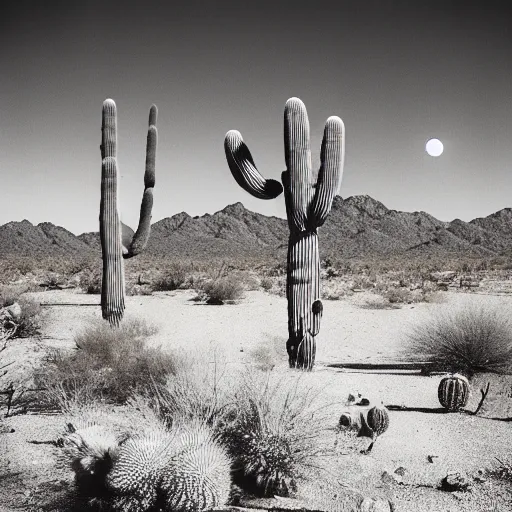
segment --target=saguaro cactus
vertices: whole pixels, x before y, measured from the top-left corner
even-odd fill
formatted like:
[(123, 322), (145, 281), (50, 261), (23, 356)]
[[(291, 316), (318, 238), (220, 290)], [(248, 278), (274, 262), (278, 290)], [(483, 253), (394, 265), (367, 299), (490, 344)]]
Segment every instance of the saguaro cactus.
[[(282, 174), (288, 222), (290, 231), (287, 262), (288, 337), (287, 346), (290, 366), (310, 370), (314, 364), (316, 348), (316, 337), (319, 332), (323, 309), (320, 297), (320, 266), (317, 229), (325, 222), (341, 182), (344, 154), (344, 125), (340, 117), (332, 116), (326, 122), (321, 150), (321, 164), (316, 183), (312, 172), (309, 125), (306, 107), (299, 98), (291, 98), (286, 102), (284, 114), (284, 135), (286, 170)], [(274, 180), (265, 180), (258, 171), (250, 152), (239, 132), (232, 130), (227, 133), (225, 139), (225, 151), (229, 167), (237, 183), (245, 190), (257, 198), (270, 199), (277, 197), (283, 190), (281, 184)]]
[(118, 199), (117, 133), (117, 113), (115, 101), (108, 99), (103, 102), (102, 117), (102, 142), (100, 147), (102, 160), (101, 194), (100, 213), (100, 236), (102, 249), (103, 267), (103, 274), (101, 300), (103, 318), (109, 321), (111, 325), (117, 326), (123, 317), (125, 306), (124, 295), (125, 291), (123, 258), (130, 258), (143, 251), (149, 238), (152, 206), (153, 202), (153, 190), (155, 182), (155, 167), (157, 140), (157, 105), (151, 105), (149, 116), (149, 126), (147, 138), (146, 157), (144, 180), (145, 187), (140, 212), (139, 224), (135, 235), (130, 228), (122, 226), (119, 218)]

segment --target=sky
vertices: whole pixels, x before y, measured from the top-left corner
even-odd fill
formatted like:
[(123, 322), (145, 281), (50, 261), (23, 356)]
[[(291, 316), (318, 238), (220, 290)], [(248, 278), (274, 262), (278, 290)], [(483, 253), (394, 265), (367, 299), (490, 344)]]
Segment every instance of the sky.
[[(210, 214), (240, 200), (249, 210), (284, 217), (284, 197), (268, 201), (255, 199), (237, 186), (226, 163), (223, 146), (224, 134), (231, 129), (240, 130), (263, 176), (278, 179), (284, 169), (283, 112), (285, 101), (294, 95), (302, 99), (308, 109), (314, 165), (318, 165), (323, 125), (330, 115), (340, 115), (346, 126), (346, 155), (340, 196), (367, 194), (395, 210), (427, 212), (444, 221), (481, 217), (512, 205), (512, 35), (506, 1), (396, 0), (279, 1), (197, 2), (93, 0), (80, 2), (15, 0), (2, 7), (0, 21), (0, 225), (10, 221), (53, 222), (76, 234), (98, 230), (101, 165), (100, 149), (102, 101), (107, 98), (115, 99), (118, 111), (118, 155), (121, 219), (136, 229), (142, 193), (148, 113), (152, 102), (159, 107), (154, 222), (182, 211), (195, 215)], [(425, 142), (433, 136), (443, 141), (445, 152), (437, 158), (425, 154)]]

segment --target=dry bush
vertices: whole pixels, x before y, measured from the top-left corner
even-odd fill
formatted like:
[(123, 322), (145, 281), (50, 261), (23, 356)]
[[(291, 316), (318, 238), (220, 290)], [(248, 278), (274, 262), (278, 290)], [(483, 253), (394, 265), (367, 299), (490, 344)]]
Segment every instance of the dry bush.
[(313, 469), (321, 467), (328, 456), (333, 454), (331, 440), (334, 430), (331, 426), (333, 416), (328, 407), (318, 405), (318, 392), (306, 384), (301, 376), (292, 378), (288, 375), (280, 377), (272, 372), (247, 374), (236, 396), (236, 406), (233, 410), (221, 433), (231, 455), (235, 461), (234, 470), (234, 481), (244, 489), (256, 495), (271, 496), (275, 495), (286, 496), (294, 494), (302, 481), (307, 479)]
[(362, 309), (375, 310), (400, 309), (400, 306), (395, 303), (391, 303), (388, 299), (379, 295), (374, 294), (370, 294), (362, 300), (364, 301), (358, 306)]
[(58, 351), (50, 354), (45, 365), (36, 372), (35, 380), (38, 388), (45, 388), (44, 398), (48, 406), (61, 408), (69, 401), (77, 400), (87, 402), (98, 400), (105, 400), (115, 403), (124, 403), (133, 392), (147, 390), (152, 382), (163, 383), (169, 374), (175, 372), (175, 360), (173, 356), (164, 352), (158, 347), (149, 346), (147, 339), (157, 332), (156, 328), (140, 320), (124, 320), (118, 328), (112, 328), (105, 322), (95, 324), (85, 329), (75, 336), (76, 349), (71, 352)]
[(0, 286), (0, 308), (6, 307), (18, 303), (21, 309), (21, 315), (16, 321), (18, 327), (12, 338), (25, 338), (34, 336), (40, 333), (42, 321), (42, 310), (39, 303), (29, 298), (21, 296), (28, 290), (28, 286), (18, 285), (16, 286)]
[(286, 350), (286, 339), (278, 337), (270, 337), (265, 341), (259, 343), (257, 347), (253, 349), (249, 352), (249, 356), (255, 364), (256, 368), (265, 371), (269, 371), (273, 369), (281, 363), (285, 362), (288, 366), (288, 356)]
[(190, 266), (177, 263), (170, 266), (164, 271), (159, 274), (159, 275), (151, 284), (153, 291), (173, 291), (182, 288), (186, 288), (190, 287), (192, 282), (191, 275), (192, 270)]
[(239, 271), (231, 274), (233, 278), (237, 280), (241, 283), (245, 290), (252, 291), (258, 290), (260, 287), (260, 281), (253, 273), (246, 271)]
[(225, 302), (232, 302), (243, 298), (244, 294), (244, 286), (235, 276), (227, 276), (204, 282), (201, 287), (197, 292), (201, 299), (213, 304), (221, 304)]
[(260, 285), (263, 290), (267, 292), (270, 292), (273, 286), (273, 282), (271, 278), (267, 277), (263, 277), (260, 282)]
[(126, 288), (126, 292), (127, 296), (148, 296), (152, 295), (153, 291), (152, 287), (146, 284), (142, 285), (137, 284), (133, 284), (131, 285), (127, 285)]
[(83, 271), (80, 275), (79, 282), (79, 286), (85, 293), (90, 294), (101, 294), (102, 277), (102, 273), (100, 269), (97, 269), (87, 269)]
[(470, 377), (477, 373), (487, 372), (504, 373), (512, 373), (512, 321), (507, 311), (488, 307), (479, 307), (471, 306), (459, 310), (437, 313), (420, 325), (416, 326), (409, 336), (409, 343), (405, 353), (409, 356), (416, 357), (434, 364), (435, 368), (443, 371), (460, 372)]

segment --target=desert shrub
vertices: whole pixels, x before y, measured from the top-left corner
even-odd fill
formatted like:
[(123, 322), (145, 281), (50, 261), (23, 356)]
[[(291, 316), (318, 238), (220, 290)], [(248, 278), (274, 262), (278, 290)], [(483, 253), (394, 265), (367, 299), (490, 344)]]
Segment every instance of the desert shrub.
[(35, 373), (37, 387), (45, 389), (45, 398), (48, 405), (61, 407), (69, 400), (82, 400), (86, 402), (96, 400), (105, 400), (115, 403), (124, 403), (133, 392), (147, 390), (152, 382), (163, 383), (169, 374), (175, 370), (174, 357), (162, 351), (160, 347), (153, 347), (148, 344), (147, 338), (157, 332), (156, 328), (140, 320), (124, 320), (118, 328), (112, 328), (105, 322), (92, 325), (75, 336), (76, 349), (70, 352), (57, 351), (50, 354), (44, 366)]
[(221, 277), (214, 280), (205, 281), (202, 286), (198, 291), (198, 295), (204, 300), (210, 303), (219, 304), (238, 300), (242, 298), (244, 294), (244, 284), (234, 277), (228, 276), (226, 277)]
[(18, 303), (21, 309), (21, 314), (15, 321), (18, 326), (13, 338), (24, 338), (34, 336), (40, 333), (42, 318), (42, 310), (39, 303), (29, 298), (21, 296), (28, 288), (22, 285), (16, 286), (0, 286), (0, 308), (6, 307)]
[(237, 272), (232, 276), (236, 279), (240, 281), (240, 282), (246, 290), (253, 291), (260, 289), (260, 280), (256, 276), (249, 272)]
[(512, 321), (507, 311), (485, 307), (466, 307), (459, 310), (437, 313), (413, 329), (409, 336), (409, 341), (406, 351), (407, 355), (421, 358), (434, 364), (437, 369), (462, 373), (469, 377), (477, 373), (486, 372), (507, 373), (512, 371)]
[(285, 339), (278, 337), (271, 337), (266, 340), (259, 343), (256, 348), (252, 349), (249, 353), (249, 356), (252, 360), (257, 368), (264, 371), (269, 371), (284, 361), (288, 364), (288, 356), (286, 350), (286, 346)]
[(133, 285), (128, 285), (126, 288), (126, 294), (129, 296), (148, 296), (152, 295), (153, 291), (152, 287), (148, 285), (144, 284), (143, 285), (135, 284), (131, 284)]
[(234, 482), (246, 490), (258, 495), (269, 496), (276, 495), (287, 496), (294, 493), (302, 480), (306, 480), (311, 469), (322, 465), (323, 461), (332, 451), (329, 445), (327, 432), (331, 430), (326, 408), (318, 405), (318, 394), (313, 388), (306, 385), (302, 378), (276, 377), (272, 371), (265, 374), (249, 374), (243, 381), (237, 394), (236, 405), (229, 420), (224, 427), (222, 436), (234, 461)]
[(61, 275), (55, 272), (46, 272), (44, 276), (40, 279), (40, 286), (46, 288), (53, 289), (57, 289), (62, 287), (65, 283), (65, 278)]
[(400, 306), (395, 303), (390, 302), (389, 300), (384, 297), (380, 295), (374, 294), (370, 294), (359, 304), (359, 308), (371, 310), (392, 309), (400, 309)]
[(261, 279), (260, 285), (263, 290), (267, 292), (269, 292), (272, 288), (273, 284), (272, 279), (268, 277), (265, 277)]
[(172, 291), (186, 287), (191, 283), (190, 274), (190, 268), (184, 265), (176, 264), (163, 271), (151, 284), (153, 291)]
[(79, 282), (79, 286), (85, 293), (90, 294), (101, 294), (102, 275), (100, 269), (85, 269), (80, 275)]
[(392, 287), (382, 294), (391, 304), (409, 304), (414, 302), (414, 297), (410, 290), (406, 288), (398, 288)]

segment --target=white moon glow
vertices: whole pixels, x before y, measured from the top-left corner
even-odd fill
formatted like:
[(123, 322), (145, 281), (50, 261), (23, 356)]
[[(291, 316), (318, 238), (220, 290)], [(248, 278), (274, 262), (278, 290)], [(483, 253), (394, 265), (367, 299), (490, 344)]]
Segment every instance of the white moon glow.
[(427, 153), (431, 156), (436, 157), (440, 156), (443, 152), (444, 148), (443, 143), (438, 139), (431, 139), (427, 141), (425, 148)]

